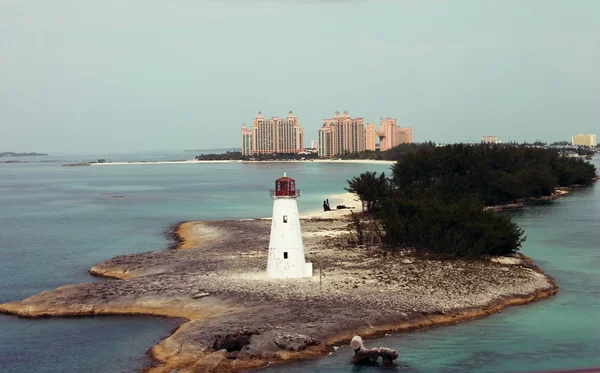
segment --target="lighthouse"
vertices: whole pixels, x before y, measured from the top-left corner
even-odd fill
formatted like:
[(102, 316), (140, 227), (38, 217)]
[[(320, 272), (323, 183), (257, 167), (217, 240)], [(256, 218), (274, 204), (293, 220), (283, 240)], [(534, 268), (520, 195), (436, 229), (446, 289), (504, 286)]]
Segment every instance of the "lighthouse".
[(302, 238), (297, 202), (297, 198), (300, 197), (300, 191), (296, 189), (295, 180), (286, 176), (284, 172), (284, 177), (280, 178), (275, 181), (275, 189), (270, 191), (271, 198), (273, 199), (273, 211), (269, 247), (267, 270), (268, 276), (274, 278), (299, 278), (312, 276), (312, 263), (305, 263), (304, 248)]

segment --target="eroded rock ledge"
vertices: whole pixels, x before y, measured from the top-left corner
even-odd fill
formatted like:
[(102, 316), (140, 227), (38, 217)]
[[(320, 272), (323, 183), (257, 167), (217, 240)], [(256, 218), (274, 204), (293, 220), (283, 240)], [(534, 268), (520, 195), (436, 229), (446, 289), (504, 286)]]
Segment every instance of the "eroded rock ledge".
[[(149, 352), (157, 362), (148, 372), (228, 372), (260, 367), (270, 363), (324, 354), (335, 344), (349, 341), (354, 334), (368, 337), (433, 325), (452, 323), (496, 312), (506, 306), (526, 303), (554, 294), (559, 287), (529, 260), (523, 256), (486, 262), (425, 260), (403, 255), (391, 255), (374, 248), (346, 248), (346, 222), (337, 220), (302, 220), (302, 226), (308, 261), (314, 262), (315, 274), (311, 279), (289, 280), (272, 280), (265, 275), (270, 221), (264, 220), (189, 222), (180, 224), (175, 231), (180, 249), (174, 249), (116, 257), (94, 266), (90, 273), (113, 278), (103, 282), (64, 286), (20, 301), (0, 305), (0, 311), (25, 317), (117, 314), (180, 317), (188, 320), (170, 336), (153, 347)], [(215, 350), (215, 337), (233, 333), (247, 333), (238, 351)]]

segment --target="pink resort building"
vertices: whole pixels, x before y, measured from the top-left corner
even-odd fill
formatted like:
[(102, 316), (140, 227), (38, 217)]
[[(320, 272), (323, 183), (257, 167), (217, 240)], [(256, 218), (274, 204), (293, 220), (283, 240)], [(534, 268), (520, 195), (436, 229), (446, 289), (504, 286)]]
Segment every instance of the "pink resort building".
[(351, 118), (346, 110), (342, 115), (336, 111), (333, 118), (323, 119), (322, 127), (319, 130), (319, 144), (318, 153), (321, 158), (331, 158), (346, 153), (365, 151), (365, 130), (363, 118)]
[(365, 127), (365, 150), (375, 151), (378, 147), (377, 146), (377, 138), (378, 140), (376, 126), (375, 124), (367, 124)]
[[(398, 127), (395, 118), (381, 118), (380, 120), (379, 131), (377, 131), (374, 124), (368, 124), (365, 130), (366, 134), (365, 137), (366, 141), (365, 148), (367, 150), (374, 150), (378, 149), (382, 151), (388, 150), (403, 143), (412, 143), (412, 127)], [(377, 140), (379, 140), (379, 146), (377, 146)]]
[(299, 125), (298, 118), (290, 111), (286, 118), (273, 117), (269, 119), (264, 118), (261, 112), (258, 112), (257, 117), (253, 119), (251, 129), (244, 124), (242, 127), (242, 155), (247, 155), (249, 156), (261, 154), (288, 153), (302, 153), (304, 150), (304, 134), (303, 130)]
[(495, 144), (499, 142), (497, 136), (481, 136), (481, 143), (486, 143)]

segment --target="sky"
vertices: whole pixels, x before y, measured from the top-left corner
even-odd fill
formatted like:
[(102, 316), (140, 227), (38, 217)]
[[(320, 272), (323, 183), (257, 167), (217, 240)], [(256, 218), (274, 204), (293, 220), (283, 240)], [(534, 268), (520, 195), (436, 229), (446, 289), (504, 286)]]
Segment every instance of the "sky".
[(173, 0), (0, 0), (0, 151), (107, 152), (199, 149), (241, 146), (240, 127), (261, 112), (266, 116), (285, 116), (292, 109), (304, 129), (306, 145), (316, 138), (322, 119), (345, 110), (369, 123), (378, 123), (381, 117), (397, 117), (398, 125), (413, 127), (413, 141), (456, 142), (478, 142), (481, 135), (495, 135), (504, 141), (568, 141), (573, 133), (600, 133), (600, 0), (509, 0)]

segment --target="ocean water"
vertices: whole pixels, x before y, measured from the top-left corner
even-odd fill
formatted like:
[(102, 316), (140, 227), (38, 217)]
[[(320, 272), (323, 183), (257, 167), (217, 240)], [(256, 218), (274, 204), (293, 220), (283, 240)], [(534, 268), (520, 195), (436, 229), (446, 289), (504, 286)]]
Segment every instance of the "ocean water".
[[(44, 157), (5, 158), (1, 160), (26, 160), (24, 164), (0, 164), (0, 303), (17, 300), (67, 284), (103, 280), (88, 274), (88, 269), (95, 264), (117, 255), (163, 249), (170, 244), (164, 233), (174, 224), (183, 220), (263, 217), (271, 214), (272, 204), (269, 194), (275, 180), (285, 172), (296, 179), (303, 194), (299, 202), (300, 212), (306, 212), (321, 209), (323, 199), (332, 194), (344, 193), (345, 180), (367, 170), (387, 171), (389, 167), (384, 165), (306, 163), (271, 164), (192, 164), (61, 167), (61, 164), (87, 161), (103, 158), (114, 161), (131, 160), (160, 160), (193, 158), (194, 152), (159, 152), (151, 154), (79, 155), (55, 155)], [(76, 318), (25, 319), (0, 314), (0, 373), (43, 372), (134, 372), (152, 363), (145, 353), (153, 345), (170, 334), (181, 321), (167, 318), (108, 316)]]
[[(180, 220), (240, 218), (268, 216), (272, 207), (268, 192), (274, 179), (286, 172), (296, 179), (303, 195), (299, 202), (301, 211), (317, 210), (328, 195), (344, 192), (345, 180), (366, 170), (387, 171), (387, 165), (305, 163), (263, 164), (136, 165), (63, 168), (60, 164), (105, 158), (109, 160), (159, 160), (192, 158), (194, 153), (158, 152), (153, 154), (83, 155), (65, 155), (21, 158), (30, 162), (23, 164), (0, 164), (0, 302), (14, 301), (66, 284), (103, 280), (86, 273), (92, 265), (116, 255), (162, 249), (170, 244), (163, 233)], [(508, 308), (499, 314), (451, 326), (394, 335), (366, 342), (366, 346), (385, 346), (398, 349), (400, 353), (396, 368), (356, 367), (348, 363), (353, 352), (344, 347), (327, 357), (289, 365), (266, 368), (265, 372), (523, 372), (552, 369), (600, 366), (600, 188), (595, 185), (553, 202), (536, 205), (510, 213), (529, 236), (522, 250), (558, 281), (561, 290), (556, 296), (525, 306)], [(145, 351), (175, 329), (181, 320), (145, 317), (110, 317), (24, 319), (0, 314), (0, 372), (133, 372), (151, 363)], [(49, 159), (61, 162), (41, 162)]]

